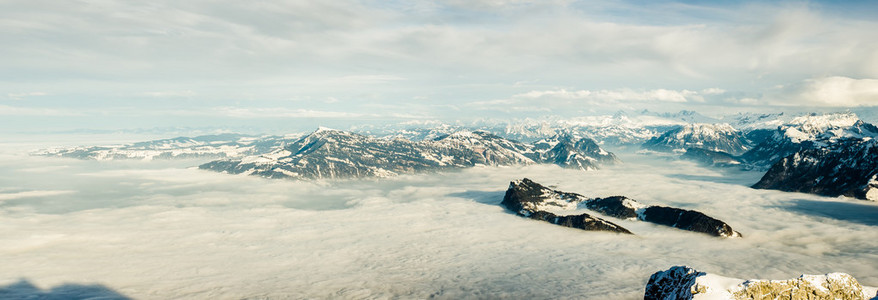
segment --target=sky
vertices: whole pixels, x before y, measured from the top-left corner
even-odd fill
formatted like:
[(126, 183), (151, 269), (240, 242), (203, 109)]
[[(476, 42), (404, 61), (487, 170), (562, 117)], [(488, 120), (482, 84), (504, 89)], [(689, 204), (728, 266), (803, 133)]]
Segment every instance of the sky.
[(532, 117), (552, 115), (571, 117), (643, 109), (659, 111), (694, 110), (711, 115), (739, 111), (838, 110), (878, 106), (878, 5), (865, 1), (783, 1), (779, 2), (506, 0), (364, 1), (75, 1), (8, 0), (0, 3), (0, 125), (5, 132), (33, 132), (62, 130), (179, 127), (277, 128), (389, 121)]

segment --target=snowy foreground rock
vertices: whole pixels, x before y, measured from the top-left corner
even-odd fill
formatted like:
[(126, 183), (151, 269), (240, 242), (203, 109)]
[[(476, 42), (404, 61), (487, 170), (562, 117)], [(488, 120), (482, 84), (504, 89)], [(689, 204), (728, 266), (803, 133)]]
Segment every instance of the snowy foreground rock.
[(548, 188), (529, 179), (525, 178), (510, 183), (501, 205), (521, 216), (544, 221), (563, 226), (587, 230), (608, 231), (623, 233), (632, 233), (626, 229), (614, 223), (587, 214), (571, 215), (563, 215), (562, 212), (580, 209), (588, 209), (610, 217), (626, 220), (639, 220), (690, 231), (698, 232), (720, 237), (741, 237), (741, 234), (735, 231), (726, 223), (708, 216), (700, 212), (670, 207), (645, 205), (623, 196), (616, 196), (604, 198), (589, 198), (579, 194), (559, 191)]
[(878, 299), (878, 289), (874, 288), (861, 286), (853, 276), (842, 273), (833, 273), (822, 275), (802, 275), (797, 278), (786, 280), (745, 280), (725, 277), (698, 271), (692, 268), (684, 266), (676, 266), (664, 271), (659, 271), (651, 276), (645, 289), (644, 299), (666, 299), (670, 300), (679, 299), (765, 299), (791, 300), (802, 299)]

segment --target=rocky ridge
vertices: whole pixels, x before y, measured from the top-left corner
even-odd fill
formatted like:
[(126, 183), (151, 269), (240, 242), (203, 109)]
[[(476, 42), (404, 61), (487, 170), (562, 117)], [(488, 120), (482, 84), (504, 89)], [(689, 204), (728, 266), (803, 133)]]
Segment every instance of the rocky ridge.
[[(591, 210), (612, 217), (625, 220), (639, 220), (690, 231), (698, 232), (720, 237), (741, 237), (741, 234), (733, 230), (728, 224), (699, 212), (670, 207), (644, 205), (636, 201), (623, 196), (616, 196), (604, 198), (589, 198), (579, 194), (559, 191), (548, 188), (525, 177), (524, 179), (511, 181), (501, 205), (521, 216), (534, 218), (544, 220), (557, 224), (559, 222), (543, 217), (549, 214), (555, 219), (559, 214), (582, 208)], [(586, 217), (598, 220), (607, 226), (611, 226), (616, 229), (610, 231), (629, 233), (631, 232), (615, 224), (586, 214)], [(588, 230), (607, 230), (603, 227), (591, 226), (578, 228)]]

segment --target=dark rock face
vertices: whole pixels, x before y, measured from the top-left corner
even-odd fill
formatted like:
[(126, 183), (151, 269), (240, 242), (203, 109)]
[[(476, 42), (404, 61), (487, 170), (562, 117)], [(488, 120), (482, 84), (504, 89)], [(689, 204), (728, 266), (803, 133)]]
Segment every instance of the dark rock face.
[(878, 140), (844, 140), (836, 143), (827, 148), (802, 150), (783, 158), (773, 165), (757, 184), (752, 187), (759, 189), (775, 189), (785, 191), (810, 193), (828, 196), (837, 196), (841, 195), (871, 200), (878, 200), (878, 184), (875, 180), (878, 169)]
[(527, 216), (532, 219), (544, 221), (561, 226), (581, 229), (591, 231), (607, 231), (628, 234), (632, 234), (630, 231), (620, 226), (602, 219), (585, 214), (575, 215), (558, 216), (552, 213), (543, 211), (538, 211)]
[(696, 285), (696, 279), (700, 276), (706, 275), (706, 273), (697, 271), (691, 268), (683, 266), (675, 266), (666, 271), (660, 271), (651, 275), (645, 289), (644, 300), (669, 299), (667, 300), (688, 299), (693, 299), (693, 294), (692, 287)]
[(598, 198), (584, 202), (585, 207), (591, 210), (613, 217), (623, 219), (630, 219), (637, 218), (636, 208), (629, 205), (625, 205), (626, 200), (632, 202), (634, 201), (623, 196), (611, 196), (613, 197), (602, 198)]
[(721, 151), (734, 154), (739, 154), (743, 153), (749, 149), (749, 144), (743, 134), (727, 124), (687, 124), (670, 130), (657, 137), (651, 138), (642, 145), (642, 148), (662, 152), (682, 151), (688, 148), (696, 148), (705, 149), (713, 151)]
[(659, 206), (650, 206), (645, 208), (642, 214), (642, 220), (658, 224), (669, 226), (686, 230), (704, 233), (715, 236), (722, 237), (741, 237), (741, 234), (735, 231), (726, 223), (708, 216), (700, 212), (676, 208)]
[(681, 158), (697, 162), (705, 165), (723, 167), (740, 166), (742, 163), (737, 157), (725, 152), (707, 150), (698, 148), (688, 148)]

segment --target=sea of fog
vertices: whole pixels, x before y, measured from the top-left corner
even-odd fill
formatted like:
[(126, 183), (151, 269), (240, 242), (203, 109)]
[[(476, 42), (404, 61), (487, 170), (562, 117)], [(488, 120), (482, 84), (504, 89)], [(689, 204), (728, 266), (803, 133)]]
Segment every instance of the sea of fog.
[[(0, 298), (40, 295), (120, 296), (147, 299), (194, 298), (349, 298), (353, 299), (418, 298), (551, 298), (640, 299), (650, 274), (679, 264), (735, 278), (787, 279), (806, 273), (847, 272), (866, 285), (878, 286), (878, 204), (846, 198), (830, 198), (747, 188), (759, 179), (761, 173), (708, 169), (688, 162), (631, 153), (619, 153), (626, 163), (592, 172), (565, 170), (554, 166), (480, 167), (454, 172), (400, 176), (390, 179), (350, 181), (289, 181), (216, 173), (192, 168), (204, 161), (87, 161), (27, 156), (26, 150), (46, 146), (46, 142), (6, 144), (0, 156)], [(525, 177), (563, 191), (593, 196), (625, 195), (644, 203), (696, 209), (726, 222), (745, 236), (741, 239), (722, 239), (642, 222), (609, 219), (636, 233), (632, 236), (570, 229), (518, 217), (498, 206), (510, 181)]]

